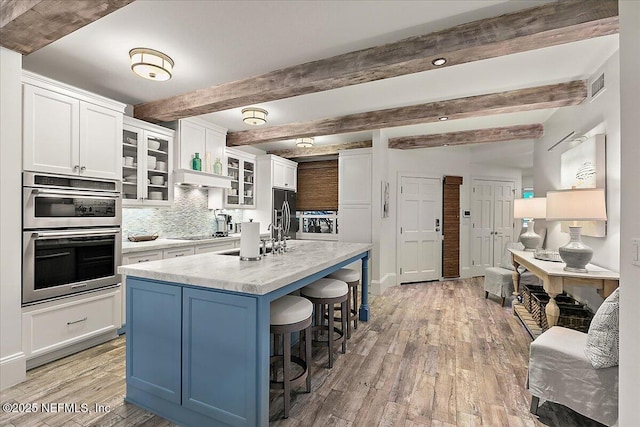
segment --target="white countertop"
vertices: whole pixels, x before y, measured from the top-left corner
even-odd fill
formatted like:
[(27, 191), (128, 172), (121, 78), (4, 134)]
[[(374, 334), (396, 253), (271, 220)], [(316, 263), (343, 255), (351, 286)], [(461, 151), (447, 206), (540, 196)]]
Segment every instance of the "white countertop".
[(259, 261), (240, 261), (239, 257), (209, 253), (122, 266), (118, 268), (118, 273), (133, 276), (169, 282), (185, 284), (214, 289), (220, 289), (252, 294), (263, 295), (346, 260), (371, 249), (372, 244), (322, 241), (310, 241), (294, 240), (287, 242), (290, 250), (283, 255), (270, 254)]

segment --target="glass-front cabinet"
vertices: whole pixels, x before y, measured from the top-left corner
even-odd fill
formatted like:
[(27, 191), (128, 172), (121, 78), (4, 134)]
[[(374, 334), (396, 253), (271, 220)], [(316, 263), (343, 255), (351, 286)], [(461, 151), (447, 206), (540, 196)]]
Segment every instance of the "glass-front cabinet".
[(255, 184), (256, 170), (256, 160), (255, 156), (248, 153), (240, 152), (233, 149), (227, 148), (226, 152), (227, 170), (228, 177), (231, 177), (231, 188), (225, 190), (225, 197), (224, 199), (226, 208), (256, 208)]
[(173, 139), (174, 131), (125, 116), (123, 128), (123, 157), (122, 161), (123, 177), (122, 195), (123, 199), (123, 206), (169, 206), (173, 201), (173, 184), (170, 169), (172, 162)]

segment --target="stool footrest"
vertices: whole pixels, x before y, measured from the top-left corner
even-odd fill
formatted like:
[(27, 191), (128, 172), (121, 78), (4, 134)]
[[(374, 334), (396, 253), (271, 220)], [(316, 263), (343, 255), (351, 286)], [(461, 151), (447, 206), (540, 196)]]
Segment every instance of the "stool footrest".
[[(304, 371), (289, 381), (291, 387), (297, 386), (305, 382), (309, 372), (307, 369), (307, 363), (302, 359), (296, 356), (291, 355), (291, 362), (294, 363), (304, 370)], [(270, 389), (284, 389), (284, 381), (270, 381)], [(276, 362), (282, 360), (284, 356), (280, 355), (270, 357), (270, 363)]]

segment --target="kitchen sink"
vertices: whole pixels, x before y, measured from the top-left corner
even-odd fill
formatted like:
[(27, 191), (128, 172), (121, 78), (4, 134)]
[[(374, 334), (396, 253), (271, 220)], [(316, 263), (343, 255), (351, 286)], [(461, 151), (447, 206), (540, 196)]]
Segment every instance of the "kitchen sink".
[[(223, 253), (221, 253), (221, 255), (238, 256), (240, 255), (240, 249), (235, 249), (237, 250), (230, 251)], [(267, 253), (271, 253), (272, 252), (272, 248), (271, 247), (267, 247), (266, 250)]]

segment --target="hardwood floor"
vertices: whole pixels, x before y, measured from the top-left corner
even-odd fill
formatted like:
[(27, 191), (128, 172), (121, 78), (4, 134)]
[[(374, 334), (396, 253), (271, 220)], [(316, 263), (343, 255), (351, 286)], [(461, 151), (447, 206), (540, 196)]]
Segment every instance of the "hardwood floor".
[[(562, 406), (546, 402), (538, 410), (539, 419), (529, 413), (530, 396), (525, 387), (530, 339), (509, 308), (502, 308), (497, 298), (484, 299), (482, 278), (406, 285), (389, 289), (384, 295), (371, 298), (371, 322), (360, 322), (348, 344), (347, 355), (339, 354), (331, 371), (325, 368), (327, 360), (326, 350), (314, 348), (312, 393), (293, 392), (290, 418), (282, 420), (282, 394), (271, 392), (270, 418), (272, 426), (406, 426), (546, 426), (563, 427), (600, 425)], [(170, 422), (122, 401), (125, 392), (124, 371), (125, 337), (115, 340), (29, 371), (27, 381), (2, 392), (0, 398), (1, 403), (77, 403), (76, 411), (66, 411), (61, 407), (58, 413), (7, 413), (0, 410), (0, 426), (175, 426)], [(95, 404), (111, 408), (109, 412), (96, 411)], [(88, 407), (85, 412), (81, 406), (84, 402)]]

